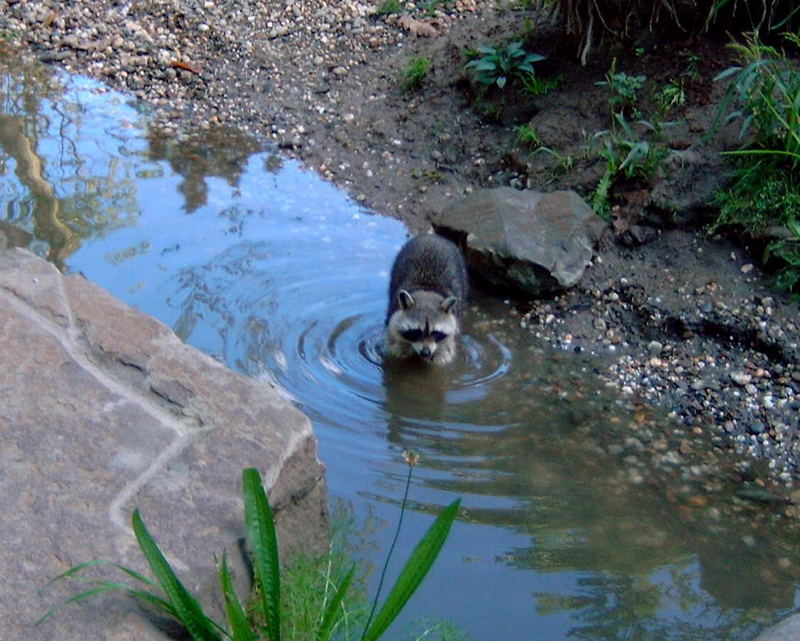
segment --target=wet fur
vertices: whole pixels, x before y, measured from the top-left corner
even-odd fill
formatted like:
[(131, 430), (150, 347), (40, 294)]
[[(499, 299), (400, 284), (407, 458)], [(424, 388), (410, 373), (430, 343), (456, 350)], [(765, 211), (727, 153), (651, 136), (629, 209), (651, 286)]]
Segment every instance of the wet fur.
[[(399, 252), (392, 268), (389, 291), (389, 304), (386, 320), (386, 342), (388, 355), (398, 358), (418, 357), (423, 360), (438, 364), (444, 364), (452, 360), (456, 349), (456, 337), (460, 330), (460, 321), (468, 292), (467, 271), (463, 256), (457, 246), (443, 237), (432, 235), (422, 235), (409, 240)], [(400, 334), (407, 330), (420, 330), (420, 340), (409, 341)], [(442, 332), (447, 337), (439, 341), (435, 340), (436, 332)]]

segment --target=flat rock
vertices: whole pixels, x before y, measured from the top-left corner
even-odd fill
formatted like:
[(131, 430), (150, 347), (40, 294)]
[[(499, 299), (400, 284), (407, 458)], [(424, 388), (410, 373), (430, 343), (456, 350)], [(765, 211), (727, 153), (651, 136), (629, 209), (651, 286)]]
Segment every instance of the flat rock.
[(226, 548), (235, 555), (242, 534), (241, 469), (252, 466), (260, 470), (277, 515), (281, 542), (308, 546), (324, 537), (326, 498), (323, 467), (316, 457), (316, 440), (307, 417), (286, 403), (275, 389), (236, 373), (179, 340), (166, 325), (131, 308), (78, 275), (64, 276), (52, 265), (23, 249), (0, 250), (0, 326), (3, 366), (0, 370), (0, 540), (0, 614), (5, 639), (149, 641), (166, 638), (142, 611), (119, 592), (68, 606), (41, 625), (33, 625), (48, 609), (88, 586), (63, 582), (47, 587), (48, 581), (75, 564), (98, 558), (147, 570), (129, 527), (131, 511), (138, 506), (148, 527), (191, 590), (199, 588), (205, 604), (215, 590), (214, 555)]
[(582, 276), (593, 255), (594, 248), (606, 223), (573, 191), (545, 193), (528, 190), (522, 191), (506, 187), (479, 190), (443, 209), (432, 221), (437, 232), (460, 241), (472, 271), (492, 286), (526, 295), (536, 296), (575, 285)]

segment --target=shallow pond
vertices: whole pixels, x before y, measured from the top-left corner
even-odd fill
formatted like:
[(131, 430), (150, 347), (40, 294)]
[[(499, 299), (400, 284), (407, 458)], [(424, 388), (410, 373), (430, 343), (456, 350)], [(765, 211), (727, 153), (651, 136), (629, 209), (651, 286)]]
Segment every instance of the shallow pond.
[(383, 366), (379, 352), (389, 266), (408, 233), (399, 222), (370, 213), (309, 171), (234, 132), (204, 132), (181, 144), (152, 135), (142, 112), (124, 97), (88, 80), (0, 59), (0, 245), (24, 245), (70, 271), (80, 272), (134, 306), (163, 320), (187, 341), (249, 376), (277, 382), (314, 423), (331, 495), (351, 502), (359, 521), (376, 523), (375, 546), (364, 553), (379, 565), (392, 537), (407, 471), (401, 452), (413, 448), (422, 458), (414, 474), (398, 559), (404, 558), (439, 508), (462, 496), (464, 507), (441, 557), (390, 637), (411, 638), (403, 627), (421, 616), (451, 619), (473, 639), (529, 640), (604, 639), (751, 639), (764, 626), (798, 607), (798, 576), (791, 538), (780, 528), (755, 527), (702, 500), (682, 502), (646, 482), (647, 472), (631, 460), (647, 445), (634, 437), (639, 429), (664, 420), (656, 408), (636, 406), (614, 397), (601, 383), (591, 358), (541, 347), (505, 303), (475, 295), (458, 359), (450, 367), (433, 371)]

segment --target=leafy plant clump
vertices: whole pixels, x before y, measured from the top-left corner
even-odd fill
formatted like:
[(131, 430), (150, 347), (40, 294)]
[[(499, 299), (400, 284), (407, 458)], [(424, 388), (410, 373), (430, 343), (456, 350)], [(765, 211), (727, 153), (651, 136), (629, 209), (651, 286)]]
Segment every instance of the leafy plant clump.
[(616, 66), (617, 62), (615, 57), (604, 80), (595, 83), (599, 86), (607, 86), (610, 90), (609, 104), (613, 113), (623, 113), (637, 117), (641, 116), (638, 106), (639, 93), (646, 81), (646, 76), (633, 76), (617, 71)]
[[(777, 285), (796, 293), (800, 290), (800, 185), (800, 69), (784, 53), (751, 36), (744, 44), (733, 45), (743, 64), (729, 68), (717, 76), (717, 80), (732, 79), (721, 105), (717, 124), (724, 118), (726, 122), (736, 121), (740, 122), (740, 137), (748, 141), (744, 148), (726, 153), (738, 160), (739, 167), (729, 188), (716, 194), (720, 215), (713, 228), (729, 224), (740, 225), (755, 236), (772, 226), (783, 227), (784, 237), (768, 245), (765, 257), (774, 257), (783, 262), (778, 272)], [(800, 35), (787, 34), (788, 41), (800, 47)]]
[[(251, 555), (255, 596), (245, 604), (236, 593), (226, 555), (222, 556), (218, 568), (226, 621), (219, 622), (210, 617), (178, 577), (147, 528), (138, 510), (133, 511), (132, 525), (138, 544), (154, 576), (153, 580), (134, 570), (115, 563), (107, 563), (136, 581), (136, 586), (95, 578), (82, 573), (89, 568), (106, 563), (97, 560), (81, 564), (56, 577), (53, 581), (72, 578), (90, 583), (91, 588), (72, 597), (61, 605), (83, 600), (98, 594), (120, 590), (137, 599), (144, 605), (176, 620), (194, 641), (257, 641), (261, 639), (280, 641), (286, 627), (284, 623), (285, 609), (281, 594), (281, 574), (274, 520), (258, 471), (251, 468), (243, 471), (244, 514), (247, 544)], [(378, 609), (379, 587), (368, 621), (357, 638), (361, 641), (374, 641), (383, 635), (420, 584), (435, 561), (447, 537), (461, 502), (457, 499), (442, 511), (412, 552), (385, 601)], [(314, 595), (321, 607), (309, 616), (306, 624), (308, 640), (327, 641), (335, 633), (341, 638), (356, 638), (348, 624), (345, 604), (355, 573), (355, 566), (351, 566), (337, 584), (325, 582), (322, 600)], [(58, 606), (41, 618), (39, 624), (55, 612)], [(410, 462), (406, 496), (410, 482), (412, 466)], [(404, 498), (401, 517), (406, 503)]]
[[(610, 128), (594, 132), (588, 139), (589, 152), (594, 153), (605, 161), (604, 171), (591, 197), (592, 205), (597, 213), (607, 219), (611, 216), (613, 190), (620, 181), (637, 182), (643, 187), (649, 184), (664, 159), (670, 152), (663, 139), (663, 129), (674, 123), (664, 122), (664, 116), (669, 109), (657, 99), (660, 108), (646, 119), (639, 104), (640, 94), (647, 80), (645, 76), (633, 76), (617, 70), (617, 62), (614, 58), (605, 78), (595, 84), (609, 88), (610, 94), (608, 100), (611, 121)], [(681, 91), (669, 91), (665, 94), (671, 106), (681, 104), (682, 85), (671, 86)]]
[(475, 79), (478, 83), (488, 88), (494, 86), (503, 89), (510, 79), (523, 78), (534, 73), (534, 63), (545, 59), (544, 55), (526, 52), (521, 41), (514, 41), (505, 45), (483, 46), (478, 48), (474, 59), (466, 63), (465, 68)]

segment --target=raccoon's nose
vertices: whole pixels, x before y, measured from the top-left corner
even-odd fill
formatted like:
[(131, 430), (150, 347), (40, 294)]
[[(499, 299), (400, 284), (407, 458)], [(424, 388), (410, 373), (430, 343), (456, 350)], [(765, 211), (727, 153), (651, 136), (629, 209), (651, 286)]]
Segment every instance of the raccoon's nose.
[(425, 358), (431, 358), (433, 352), (430, 346), (425, 345), (421, 348), (419, 352), (420, 356), (424, 357)]

